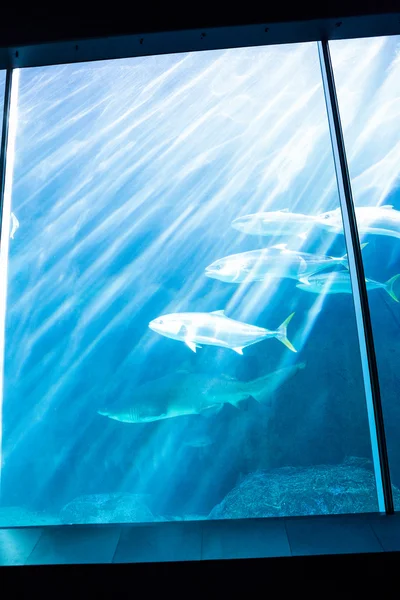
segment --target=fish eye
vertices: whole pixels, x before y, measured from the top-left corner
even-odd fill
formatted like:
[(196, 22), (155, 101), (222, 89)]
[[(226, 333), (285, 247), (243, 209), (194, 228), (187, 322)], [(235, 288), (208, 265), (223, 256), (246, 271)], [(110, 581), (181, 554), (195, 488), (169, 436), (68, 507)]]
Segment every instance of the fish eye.
[(163, 324), (163, 320), (161, 319), (159, 319), (159, 324), (162, 325)]
[(327, 219), (331, 216), (329, 214), (325, 214), (324, 218)]

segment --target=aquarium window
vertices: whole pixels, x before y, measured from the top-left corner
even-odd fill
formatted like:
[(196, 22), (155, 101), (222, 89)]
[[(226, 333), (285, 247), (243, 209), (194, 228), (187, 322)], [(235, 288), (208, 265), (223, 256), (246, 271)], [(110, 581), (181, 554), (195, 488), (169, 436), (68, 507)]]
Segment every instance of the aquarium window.
[(384, 37), (330, 42), (331, 51), (348, 160), (360, 241), (364, 245), (363, 256), (377, 361), (395, 508), (400, 509), (400, 497), (398, 491), (400, 483), (400, 449), (398, 441), (400, 418), (398, 399), (399, 376), (398, 369), (400, 350), (398, 343), (400, 320), (399, 302), (400, 296), (400, 221), (399, 217), (400, 201), (399, 174), (400, 132), (398, 125), (400, 114), (399, 56), (400, 36)]
[[(9, 217), (2, 424), (1, 526), (205, 520), (372, 512), (379, 511), (355, 312), (317, 44), (306, 43), (162, 55), (98, 62), (20, 69), (13, 111), (16, 116), (15, 156)], [(394, 299), (383, 292), (382, 299), (395, 311)], [(350, 60), (354, 49), (348, 45), (342, 60)], [(336, 218), (334, 233), (326, 226), (332, 215)], [(371, 86), (370, 75), (361, 81)], [(376, 248), (366, 246), (365, 256)]]

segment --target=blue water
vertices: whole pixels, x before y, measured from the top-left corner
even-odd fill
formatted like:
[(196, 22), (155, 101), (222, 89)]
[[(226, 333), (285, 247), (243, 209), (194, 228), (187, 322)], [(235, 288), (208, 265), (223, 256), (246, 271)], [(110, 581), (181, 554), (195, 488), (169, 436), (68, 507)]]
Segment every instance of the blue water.
[[(290, 467), (306, 473), (325, 464), (334, 473), (351, 456), (370, 465), (371, 449), (353, 301), (350, 294), (324, 296), (304, 293), (289, 279), (238, 286), (204, 277), (205, 266), (226, 255), (284, 242), (296, 250), (341, 256), (346, 252), (343, 236), (316, 231), (306, 240), (293, 236), (286, 239), (244, 235), (231, 227), (231, 221), (242, 214), (283, 209), (315, 215), (339, 207), (339, 203), (316, 44), (304, 44), (161, 56), (20, 70), (16, 150), (11, 209), (21, 223), (9, 247), (4, 378), (1, 504), (7, 516), (7, 507), (21, 507), (35, 523), (39, 513), (55, 523), (66, 504), (92, 493), (103, 499), (114, 493), (142, 494), (147, 507), (160, 518), (206, 518), (231, 490), (252, 474)], [(398, 187), (398, 82), (397, 38), (336, 43), (332, 50), (356, 203), (372, 206), (388, 202), (400, 210)], [(227, 405), (217, 416), (182, 416), (151, 423), (123, 423), (97, 413), (137, 400), (142, 384), (184, 369), (192, 373), (194, 394), (197, 374), (215, 378), (226, 375), (241, 383), (301, 362), (307, 366), (281, 383), (266, 402), (240, 410)], [(241, 356), (225, 348), (205, 347), (194, 353), (184, 344), (151, 331), (147, 323), (165, 313), (224, 310), (233, 318), (273, 330), (292, 312), (296, 312), (287, 332), (298, 353), (294, 354), (273, 338), (246, 348)], [(400, 426), (397, 390), (399, 306), (379, 289), (369, 293), (386, 414), (393, 483), (400, 486), (400, 458), (395, 436)], [(368, 236), (364, 257), (367, 275), (382, 282), (400, 271), (398, 239)], [(319, 512), (336, 512), (321, 502)], [(338, 485), (329, 494), (348, 493)]]

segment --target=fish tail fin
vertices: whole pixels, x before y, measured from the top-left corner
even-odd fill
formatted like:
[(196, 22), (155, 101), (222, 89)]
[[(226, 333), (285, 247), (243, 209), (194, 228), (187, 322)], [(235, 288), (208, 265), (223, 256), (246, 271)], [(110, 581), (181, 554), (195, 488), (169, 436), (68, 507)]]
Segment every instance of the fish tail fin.
[(250, 396), (255, 399), (258, 403), (263, 404), (270, 400), (277, 389), (287, 380), (297, 374), (297, 372), (306, 368), (306, 362), (301, 362), (278, 370), (262, 376), (252, 381), (248, 382), (248, 391)]
[(285, 319), (285, 320), (278, 328), (276, 338), (282, 343), (290, 350), (293, 352), (297, 352), (297, 351), (287, 337), (287, 327), (290, 322), (292, 319), (295, 313), (294, 312)]
[[(348, 269), (348, 258), (347, 253), (338, 259), (338, 262), (343, 266)], [(365, 242), (360, 245), (361, 250), (363, 250), (368, 243), (369, 242)]]
[(391, 297), (391, 298), (397, 302), (399, 302), (399, 299), (394, 291), (394, 283), (400, 278), (400, 274), (397, 274), (388, 280), (384, 285), (384, 287), (387, 292)]

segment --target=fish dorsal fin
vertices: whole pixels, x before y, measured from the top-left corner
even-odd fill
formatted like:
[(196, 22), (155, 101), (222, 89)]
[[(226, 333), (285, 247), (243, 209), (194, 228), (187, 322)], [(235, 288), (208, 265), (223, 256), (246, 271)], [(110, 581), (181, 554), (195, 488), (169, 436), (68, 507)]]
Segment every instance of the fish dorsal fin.
[(285, 243), (281, 243), (279, 244), (274, 245), (271, 247), (277, 249), (282, 250), (286, 250), (287, 248), (287, 244)]
[(212, 311), (211, 314), (216, 315), (223, 317), (226, 317), (224, 310), (215, 310), (217, 311)]
[(384, 209), (389, 210), (393, 209), (393, 205), (382, 205), (381, 208)]
[(289, 209), (287, 208), (283, 208), (285, 209), (282, 209), (278, 212), (285, 212), (285, 213), (289, 212)]
[(188, 330), (187, 332), (187, 327), (185, 325), (181, 325), (180, 329), (179, 327), (178, 335), (187, 336)]

